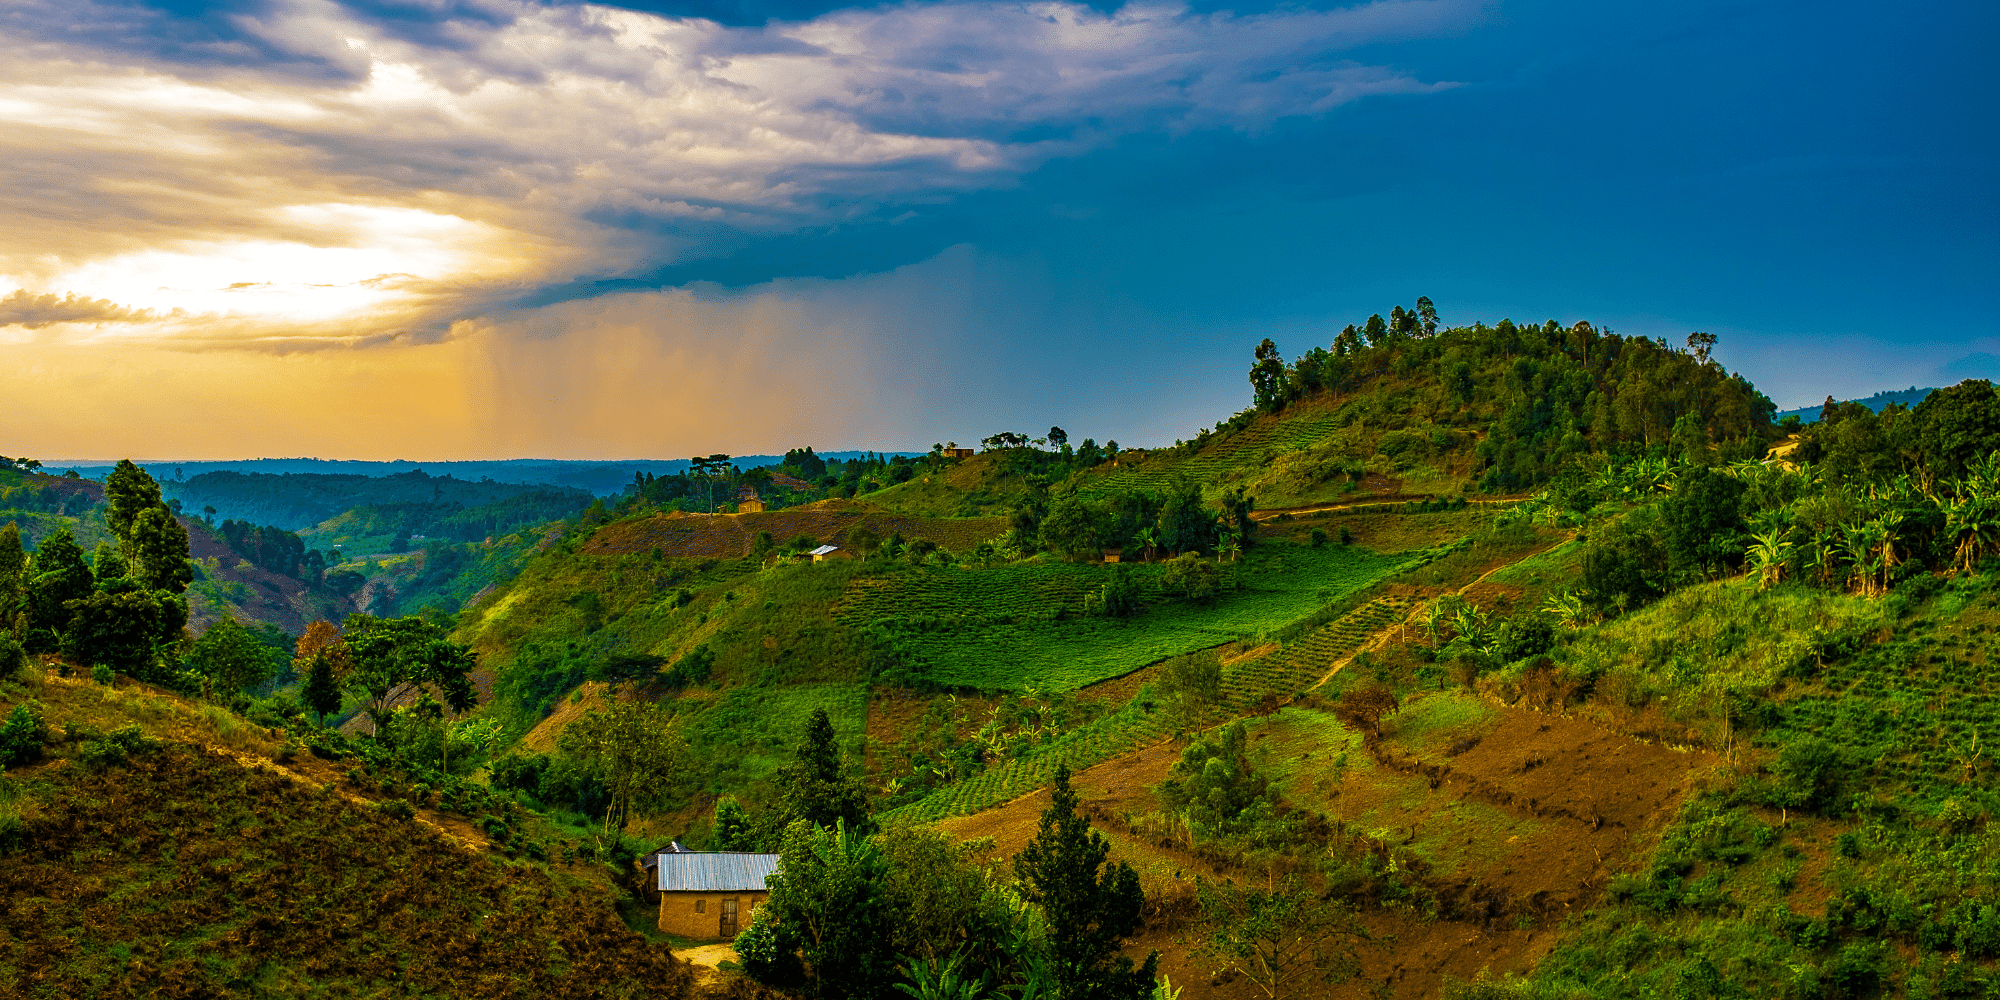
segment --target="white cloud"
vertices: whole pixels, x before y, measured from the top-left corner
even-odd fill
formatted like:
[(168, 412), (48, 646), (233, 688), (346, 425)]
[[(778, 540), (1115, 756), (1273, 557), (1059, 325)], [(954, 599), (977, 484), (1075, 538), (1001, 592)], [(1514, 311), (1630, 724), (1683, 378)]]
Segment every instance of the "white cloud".
[(0, 210), (13, 222), (0, 237), (0, 291), (102, 299), (132, 334), (189, 344), (362, 342), (387, 334), (430, 335), (537, 285), (631, 273), (704, 253), (702, 240), (638, 233), (593, 221), (610, 213), (763, 232), (899, 214), (902, 205), (1006, 182), (1041, 163), (1138, 130), (1260, 126), (1377, 94), (1418, 93), (1444, 86), (1341, 57), (1357, 45), (1451, 31), (1479, 10), (1470, 0), (1397, 0), (1341, 10), (1197, 15), (1177, 6), (1133, 4), (1110, 16), (1073, 3), (905, 4), (747, 30), (614, 8), (484, 0), (415, 40), (326, 0), (284, 0), (232, 20), (239, 37), (148, 48), (137, 40), (164, 33), (131, 8), (27, 3), (0, 24), (12, 56), (0, 76)]

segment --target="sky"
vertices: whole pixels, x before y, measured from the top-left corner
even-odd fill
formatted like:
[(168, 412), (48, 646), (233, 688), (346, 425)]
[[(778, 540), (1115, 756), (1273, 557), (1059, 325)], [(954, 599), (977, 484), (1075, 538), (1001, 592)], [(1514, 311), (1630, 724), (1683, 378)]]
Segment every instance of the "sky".
[(1695, 329), (1781, 407), (2000, 374), (2000, 8), (1991, 2), (1882, 4), (1690, 1), (1670, 4), (1409, 0), (1353, 4), (830, 3), (825, 0), (648, 0), (625, 6), (519, 0), (13, 0), (0, 20), (0, 451), (49, 459), (319, 457), (352, 459), (661, 458), (815, 448), (917, 449), (1013, 430), (1148, 445), (1170, 442), (1248, 405), (1251, 350), (1265, 336), (1294, 357), (1370, 314), (1430, 296), (1447, 324), (1578, 319), (1679, 344)]

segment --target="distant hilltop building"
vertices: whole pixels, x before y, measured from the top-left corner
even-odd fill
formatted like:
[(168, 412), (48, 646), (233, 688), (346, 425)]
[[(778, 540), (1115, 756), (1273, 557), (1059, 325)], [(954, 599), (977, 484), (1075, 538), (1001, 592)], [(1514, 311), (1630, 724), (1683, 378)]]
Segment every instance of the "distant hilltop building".
[(839, 550), (839, 547), (828, 544), (819, 546), (808, 553), (814, 563), (819, 562), (831, 556), (831, 554)]
[(947, 448), (942, 450), (945, 458), (969, 458), (974, 456), (975, 450), (971, 448)]

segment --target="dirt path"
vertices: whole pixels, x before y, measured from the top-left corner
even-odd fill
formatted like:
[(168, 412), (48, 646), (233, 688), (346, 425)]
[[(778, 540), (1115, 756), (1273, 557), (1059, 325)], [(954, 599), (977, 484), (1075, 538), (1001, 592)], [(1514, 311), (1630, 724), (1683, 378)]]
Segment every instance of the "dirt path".
[(740, 959), (731, 944), (713, 944), (676, 951), (678, 956), (698, 966), (702, 966), (712, 969), (718, 968), (721, 962), (736, 962)]
[[(1359, 655), (1380, 648), (1394, 634), (1406, 628), (1438, 599), (1433, 598), (1417, 604), (1398, 622), (1380, 630), (1346, 657), (1335, 662), (1321, 678), (1307, 689), (1308, 693), (1319, 690)], [(1547, 546), (1539, 547), (1516, 559), (1491, 568), (1469, 583), (1457, 589), (1453, 594), (1462, 597), (1495, 574), (1564, 544), (1571, 539), (1566, 538)]]

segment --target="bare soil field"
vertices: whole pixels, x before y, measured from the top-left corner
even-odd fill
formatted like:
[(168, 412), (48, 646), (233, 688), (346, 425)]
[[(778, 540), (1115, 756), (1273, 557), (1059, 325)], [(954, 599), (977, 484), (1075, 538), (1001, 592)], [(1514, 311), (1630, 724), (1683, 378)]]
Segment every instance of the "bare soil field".
[[(1292, 806), (1323, 812), (1350, 830), (1366, 832), (1428, 863), (1428, 878), (1440, 897), (1499, 899), (1483, 919), (1433, 919), (1395, 908), (1366, 909), (1360, 916), (1372, 939), (1359, 945), (1362, 976), (1327, 993), (1316, 986), (1293, 995), (1343, 998), (1436, 996), (1446, 976), (1469, 980), (1488, 967), (1496, 973), (1529, 968), (1553, 947), (1556, 926), (1567, 912), (1590, 905), (1610, 877), (1645, 845), (1717, 759), (1621, 735), (1584, 720), (1496, 705), (1447, 705), (1454, 713), (1418, 712), (1414, 701), (1404, 709), (1412, 724), (1399, 729), (1393, 715), (1372, 748), (1313, 709), (1291, 708), (1254, 726), (1251, 757), (1280, 781)], [(1073, 779), (1087, 811), (1112, 845), (1112, 858), (1132, 864), (1141, 876), (1151, 907), (1147, 929), (1131, 945), (1135, 958), (1158, 948), (1164, 970), (1189, 1000), (1234, 1000), (1263, 996), (1261, 988), (1190, 958), (1193, 878), (1245, 877), (1163, 839), (1147, 843), (1125, 820), (1156, 808), (1151, 789), (1166, 777), (1182, 746), (1164, 742), (1083, 771)], [(978, 814), (945, 820), (938, 825), (958, 839), (992, 837), (997, 857), (1013, 856), (1032, 838), (1049, 796), (1042, 790)]]

